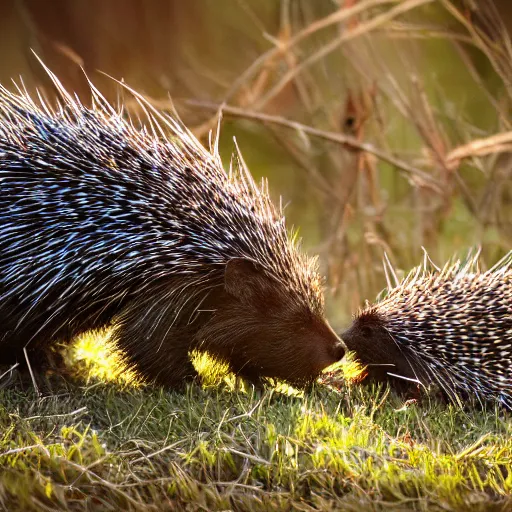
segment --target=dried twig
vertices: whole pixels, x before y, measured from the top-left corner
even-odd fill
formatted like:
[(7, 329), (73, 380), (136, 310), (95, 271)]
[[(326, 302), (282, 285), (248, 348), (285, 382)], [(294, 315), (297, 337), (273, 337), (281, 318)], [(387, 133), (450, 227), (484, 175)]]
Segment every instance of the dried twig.
[(285, 87), (294, 77), (305, 69), (328, 55), (337, 49), (343, 44), (355, 38), (368, 33), (387, 23), (391, 20), (415, 8), (425, 4), (430, 3), (435, 0), (409, 0), (400, 3), (395, 7), (363, 23), (359, 24), (354, 28), (346, 31), (339, 37), (334, 39), (315, 53), (290, 70), (252, 107), (256, 110), (261, 109)]
[(267, 62), (272, 59), (281, 52), (286, 52), (310, 35), (330, 26), (339, 23), (359, 14), (375, 6), (387, 4), (400, 3), (401, 0), (366, 0), (360, 2), (356, 5), (345, 9), (340, 9), (334, 13), (324, 18), (313, 23), (287, 41), (272, 48), (263, 54), (250, 65), (247, 69), (233, 84), (224, 97), (224, 101), (228, 102), (251, 77)]
[(292, 129), (302, 133), (347, 146), (353, 149), (363, 151), (373, 155), (379, 159), (388, 163), (398, 168), (414, 178), (416, 185), (430, 188), (439, 191), (437, 181), (429, 174), (395, 157), (376, 148), (371, 144), (358, 141), (357, 139), (349, 135), (317, 129), (279, 116), (274, 116), (227, 105), (218, 105), (207, 102), (190, 100), (186, 102), (191, 105), (211, 110), (220, 111), (224, 114), (247, 119), (251, 119), (260, 121), (264, 123), (270, 123)]
[(508, 152), (512, 152), (512, 131), (501, 133), (484, 138), (474, 140), (466, 144), (459, 146), (448, 153), (445, 158), (446, 165), (450, 168), (453, 168), (458, 166), (461, 160), (471, 157), (488, 155), (493, 153)]

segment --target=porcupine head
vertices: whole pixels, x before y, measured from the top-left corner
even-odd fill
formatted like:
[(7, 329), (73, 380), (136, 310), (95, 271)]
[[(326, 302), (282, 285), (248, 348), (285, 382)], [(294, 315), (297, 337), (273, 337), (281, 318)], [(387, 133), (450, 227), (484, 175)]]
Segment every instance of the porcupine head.
[(403, 350), (394, 340), (392, 334), (388, 331), (386, 314), (374, 307), (368, 306), (358, 313), (351, 326), (342, 333), (341, 337), (348, 349), (355, 352), (360, 363), (365, 366), (366, 377), (371, 381), (384, 382), (396, 374), (395, 388), (405, 390), (409, 388), (411, 381), (416, 380), (417, 376), (404, 354)]
[(427, 289), (429, 281), (423, 284), (422, 277), (427, 274), (427, 259), (422, 266), (414, 270), (399, 284), (389, 261), (385, 258), (384, 265), (386, 272), (391, 271), (395, 280), (395, 287), (388, 281), (388, 287), (385, 291), (385, 296), (372, 305), (367, 301), (355, 316), (350, 327), (343, 332), (341, 336), (348, 349), (354, 351), (359, 362), (365, 366), (365, 374), (369, 381), (383, 382), (392, 380), (395, 389), (401, 391), (409, 391), (412, 384), (424, 380), (427, 384), (427, 378), (421, 367), (414, 365), (408, 336), (413, 331), (418, 338), (416, 350), (421, 350), (421, 335), (433, 332), (429, 320), (435, 319), (435, 312), (426, 309), (425, 314), (432, 317), (417, 321), (423, 314), (424, 303), (429, 302), (425, 297), (432, 296), (432, 290)]
[(271, 202), (266, 185), (257, 186), (240, 158), (234, 158), (229, 173), (223, 169), (215, 142), (209, 152), (175, 119), (157, 112), (137, 93), (129, 89), (148, 116), (147, 128), (137, 128), (109, 105), (92, 86), (93, 107), (86, 107), (70, 96), (50, 72), (63, 100), (60, 108), (39, 107), (26, 93), (13, 94), (2, 88), (0, 98), (0, 221), (7, 236), (0, 237), (0, 355), (35, 349), (53, 339), (74, 336), (91, 329), (114, 323), (117, 344), (144, 377), (172, 387), (196, 375), (188, 354), (194, 349), (205, 350), (229, 364), (233, 371), (248, 378), (276, 377), (296, 384), (310, 382), (326, 367), (344, 356), (343, 344), (324, 318), (322, 293), (314, 262), (305, 256), (285, 227), (283, 214)]

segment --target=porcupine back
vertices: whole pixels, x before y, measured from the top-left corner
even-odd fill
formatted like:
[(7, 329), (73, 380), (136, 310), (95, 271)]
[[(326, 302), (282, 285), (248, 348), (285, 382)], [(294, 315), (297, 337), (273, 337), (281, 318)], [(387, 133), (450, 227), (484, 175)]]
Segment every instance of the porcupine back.
[(249, 378), (278, 377), (294, 382), (308, 381), (344, 354), (339, 340), (323, 317), (323, 295), (314, 262), (305, 256), (286, 230), (283, 214), (271, 204), (266, 185), (256, 186), (240, 158), (235, 158), (229, 174), (225, 173), (216, 147), (209, 153), (177, 120), (154, 111), (140, 95), (130, 90), (148, 115), (148, 128), (137, 128), (118, 111), (113, 110), (92, 86), (93, 106), (89, 109), (66, 93), (54, 75), (50, 74), (62, 97), (61, 106), (52, 110), (43, 101), (39, 107), (25, 92), (12, 93), (0, 88), (0, 323), (0, 361), (23, 360), (22, 350), (37, 353), (52, 340), (73, 337), (82, 332), (115, 323), (117, 343), (144, 376), (172, 386), (196, 375), (187, 354), (194, 349), (204, 349), (229, 363), (234, 371)]
[(434, 383), (450, 398), (457, 401), (467, 397), (475, 397), (481, 402), (496, 401), (512, 409), (512, 252), (487, 272), (478, 271), (477, 256), (470, 257), (466, 263), (455, 262), (433, 271), (427, 269), (427, 264), (410, 273), (405, 279), (390, 290), (382, 301), (367, 306), (356, 316), (352, 327), (341, 335), (348, 348), (355, 351), (362, 363), (366, 364), (369, 376), (376, 380), (388, 380), (399, 388), (402, 382), (412, 381), (427, 385)]

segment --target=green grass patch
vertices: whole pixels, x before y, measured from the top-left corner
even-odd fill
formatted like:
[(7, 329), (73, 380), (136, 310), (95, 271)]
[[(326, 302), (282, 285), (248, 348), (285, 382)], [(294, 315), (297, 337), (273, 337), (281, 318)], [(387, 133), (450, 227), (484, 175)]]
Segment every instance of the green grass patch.
[[(194, 384), (181, 393), (123, 383), (90, 381), (87, 385), (67, 383), (52, 395), (39, 398), (30, 390), (0, 389), (0, 508), (11, 511), (70, 510), (279, 510), (505, 510), (512, 505), (512, 421), (507, 415), (495, 410), (469, 411), (427, 400), (407, 403), (383, 387), (345, 386), (338, 390), (322, 384), (305, 393), (295, 393), (283, 386), (261, 390), (240, 386), (220, 372), (202, 387)], [(199, 360), (204, 372), (208, 372), (208, 361)]]

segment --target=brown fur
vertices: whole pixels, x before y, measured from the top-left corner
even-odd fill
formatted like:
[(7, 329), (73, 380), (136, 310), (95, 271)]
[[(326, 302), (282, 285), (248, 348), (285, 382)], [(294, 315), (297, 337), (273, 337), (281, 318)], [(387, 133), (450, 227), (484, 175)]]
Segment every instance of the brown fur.
[(370, 310), (362, 313), (356, 318), (350, 328), (342, 333), (341, 337), (348, 349), (355, 352), (360, 363), (366, 367), (367, 379), (371, 382), (385, 382), (392, 381), (394, 389), (401, 391), (410, 391), (421, 369), (412, 367), (407, 356), (406, 348), (399, 347), (385, 328), (385, 322), (379, 313)]
[(305, 385), (315, 379), (323, 369), (343, 357), (344, 348), (338, 337), (323, 319), (301, 305), (294, 302), (281, 283), (267, 276), (251, 261), (236, 258), (227, 264), (224, 274), (224, 282), (212, 288), (205, 297), (195, 299), (189, 312), (182, 311), (180, 317), (186, 321), (170, 326), (170, 320), (165, 314), (166, 303), (163, 297), (153, 296), (142, 305), (131, 307), (121, 316), (117, 337), (119, 345), (144, 374), (153, 376), (159, 383), (173, 387), (179, 386), (186, 381), (196, 377), (196, 373), (189, 358), (189, 352), (195, 349), (205, 350), (220, 360), (228, 363), (233, 372), (256, 383), (262, 377), (280, 378), (296, 385)]

